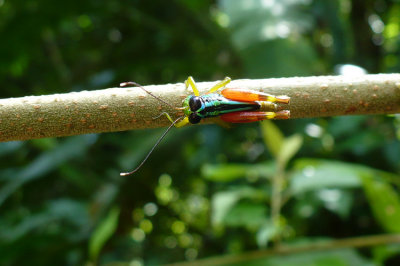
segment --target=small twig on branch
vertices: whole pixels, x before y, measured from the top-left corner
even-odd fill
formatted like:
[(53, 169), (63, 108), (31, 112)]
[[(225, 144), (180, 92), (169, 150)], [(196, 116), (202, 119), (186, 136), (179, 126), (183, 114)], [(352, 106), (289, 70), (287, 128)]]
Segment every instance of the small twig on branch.
[[(169, 121), (163, 118), (155, 119), (161, 112), (165, 111), (176, 117), (178, 112), (161, 103), (140, 89), (133, 87), (131, 88), (115, 88), (93, 91), (86, 91), (51, 95), (4, 99), (0, 100), (0, 141), (24, 140), (38, 138), (68, 136), (81, 134), (119, 131), (144, 128), (152, 128), (170, 125)], [(348, 115), (383, 114), (400, 113), (400, 74), (381, 74), (379, 75), (366, 75), (354, 77), (340, 76), (330, 76), (252, 80), (234, 80), (226, 87), (258, 90), (275, 95), (286, 95), (291, 97), (290, 106), (285, 108), (290, 110), (292, 118), (303, 118)], [(183, 98), (193, 93), (190, 89), (186, 89), (183, 83), (146, 86), (147, 90), (174, 106), (181, 107)], [(216, 82), (199, 82), (198, 86), (202, 94)]]

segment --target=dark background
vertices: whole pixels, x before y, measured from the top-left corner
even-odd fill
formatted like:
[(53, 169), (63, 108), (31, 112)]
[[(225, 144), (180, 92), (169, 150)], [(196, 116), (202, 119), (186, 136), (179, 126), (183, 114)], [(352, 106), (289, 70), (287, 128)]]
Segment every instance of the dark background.
[[(400, 202), (398, 192), (400, 181), (400, 119), (399, 115), (343, 117), (276, 122), (279, 130), (258, 123), (225, 129), (215, 125), (189, 127), (171, 131), (140, 171), (135, 175), (123, 178), (118, 174), (137, 165), (165, 129), (148, 130), (0, 143), (0, 265), (81, 265), (87, 264), (137, 265), (166, 263), (239, 253), (246, 259), (246, 252), (269, 246), (279, 238), (286, 243), (314, 243), (319, 240), (400, 232)], [(302, 0), (236, 1), (98, 1), (0, 0), (0, 97), (5, 98), (108, 88), (130, 79), (144, 85), (183, 82), (190, 74), (198, 81), (219, 80), (226, 76), (236, 79), (343, 74), (400, 72), (400, 2), (387, 0), (321, 1)], [(286, 264), (305, 265), (363, 265), (367, 263), (394, 263), (399, 261), (400, 245), (389, 245), (366, 249), (348, 249), (271, 258), (254, 261), (254, 265)], [(274, 174), (276, 154), (272, 153), (271, 140), (279, 140), (281, 135), (297, 137), (302, 143), (299, 151), (292, 144), (293, 154), (285, 170), (285, 202), (277, 230), (270, 222), (271, 178)]]

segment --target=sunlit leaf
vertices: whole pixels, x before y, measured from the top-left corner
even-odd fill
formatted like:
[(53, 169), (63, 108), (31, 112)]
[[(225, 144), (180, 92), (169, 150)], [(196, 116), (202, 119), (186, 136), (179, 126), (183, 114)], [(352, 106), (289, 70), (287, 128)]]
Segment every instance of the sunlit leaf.
[(334, 161), (315, 159), (307, 159), (303, 158), (295, 161), (294, 170), (291, 174), (289, 188), (293, 194), (297, 194), (312, 190), (317, 190), (325, 188), (353, 188), (360, 187), (364, 176), (378, 176), (383, 180), (398, 182), (400, 176), (361, 165)]
[(263, 136), (264, 142), (273, 156), (276, 158), (278, 157), (283, 144), (284, 138), (283, 134), (282, 133), (279, 129), (273, 122), (266, 120), (261, 123), (262, 134)]
[(264, 223), (258, 231), (256, 237), (257, 243), (259, 247), (261, 247), (265, 248), (271, 239), (273, 239), (279, 232), (279, 228), (278, 228), (270, 221), (268, 221)]
[(116, 229), (118, 224), (118, 219), (120, 211), (116, 206), (110, 210), (108, 214), (105, 218), (97, 227), (93, 233), (90, 239), (89, 244), (89, 255), (92, 261), (96, 261), (99, 254), (102, 248), (108, 239), (112, 236)]
[(361, 186), (361, 181), (359, 178), (359, 167), (353, 165), (340, 162), (314, 159), (300, 159), (295, 161), (295, 169), (291, 174), (289, 187), (292, 193), (295, 194), (303, 193), (307, 191), (323, 189), (324, 188), (353, 188)]
[(282, 146), (279, 152), (278, 158), (278, 161), (282, 166), (284, 168), (290, 159), (298, 152), (302, 145), (303, 141), (303, 140), (302, 136), (298, 135), (294, 135), (284, 139), (283, 142)]

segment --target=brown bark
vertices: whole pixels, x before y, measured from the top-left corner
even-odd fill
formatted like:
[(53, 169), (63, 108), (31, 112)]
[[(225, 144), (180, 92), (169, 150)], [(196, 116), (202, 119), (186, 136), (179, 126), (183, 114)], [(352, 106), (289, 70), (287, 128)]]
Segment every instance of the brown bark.
[[(92, 133), (119, 131), (144, 128), (152, 128), (170, 125), (169, 121), (163, 116), (155, 119), (161, 112), (166, 111), (174, 118), (181, 114), (155, 99), (138, 88), (115, 88), (93, 91), (86, 91), (61, 94), (4, 99), (0, 99), (0, 141), (23, 140), (46, 137), (56, 137)], [(289, 106), (282, 105), (282, 109), (289, 109), (291, 113), (291, 119), (302, 118), (348, 115), (387, 114), (400, 113), (400, 74), (381, 74), (377, 75), (366, 75), (354, 77), (336, 76), (305, 77), (251, 80), (234, 80), (226, 87), (251, 89), (265, 92), (275, 95), (286, 95), (292, 97)], [(193, 92), (189, 89), (185, 89), (183, 83), (173, 84), (145, 86), (150, 91), (176, 107), (182, 106), (182, 100)], [(197, 84), (201, 93), (205, 93), (215, 82), (202, 82)]]

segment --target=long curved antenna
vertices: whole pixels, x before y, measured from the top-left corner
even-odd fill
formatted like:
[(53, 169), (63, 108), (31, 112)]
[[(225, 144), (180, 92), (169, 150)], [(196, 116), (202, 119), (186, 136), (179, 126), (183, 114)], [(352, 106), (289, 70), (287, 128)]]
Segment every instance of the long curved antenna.
[(182, 110), (182, 108), (178, 108), (173, 106), (169, 103), (162, 99), (156, 96), (139, 84), (135, 82), (129, 81), (130, 82), (126, 82), (120, 83), (120, 87), (128, 87), (135, 86), (140, 88), (153, 97), (158, 100), (169, 106), (174, 109), (178, 110)]
[(144, 159), (133, 171), (129, 172), (120, 173), (120, 176), (127, 176), (132, 174), (139, 170), (145, 162), (146, 162), (150, 155), (156, 147), (162, 140), (170, 130), (178, 121), (182, 119), (182, 117), (179, 117), (174, 121), (162, 135), (155, 144), (152, 148), (148, 153)]

